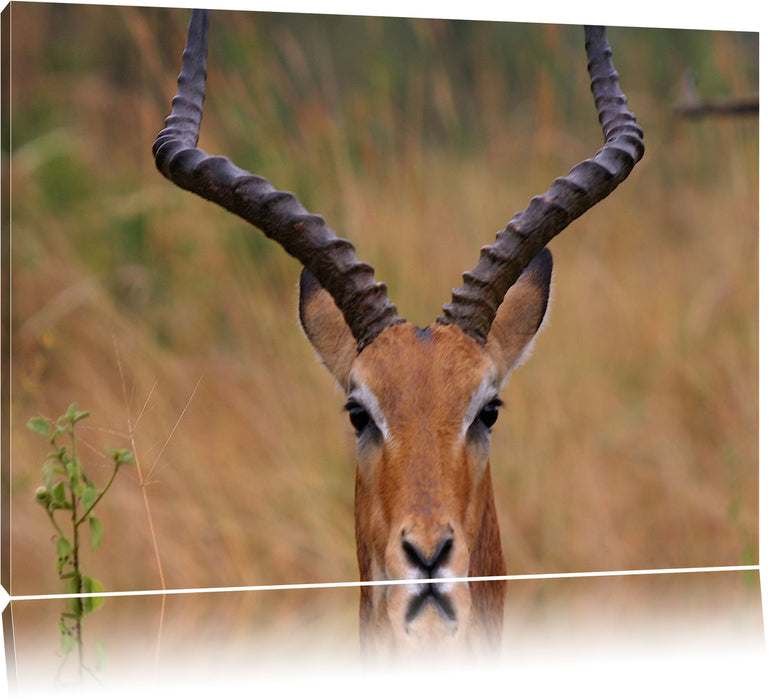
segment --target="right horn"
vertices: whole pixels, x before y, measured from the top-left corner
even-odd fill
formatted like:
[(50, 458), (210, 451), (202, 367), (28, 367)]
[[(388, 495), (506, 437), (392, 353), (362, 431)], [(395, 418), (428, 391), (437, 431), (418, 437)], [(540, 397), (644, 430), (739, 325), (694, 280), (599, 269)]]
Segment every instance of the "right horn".
[(483, 247), (478, 263), (471, 271), (464, 273), (463, 287), (453, 290), (452, 302), (445, 305), (438, 322), (444, 324), (456, 324), (477, 341), (484, 345), (497, 311), (508, 290), (537, 254), (559, 233), (575, 219), (611, 193), (627, 176), (644, 154), (643, 133), (632, 113), (628, 111), (626, 98), (620, 89), (618, 75), (613, 65), (611, 49), (607, 41), (605, 28), (585, 26), (585, 37), (591, 86), (606, 143), (595, 156), (576, 165), (565, 178), (557, 178), (547, 192), (532, 199), (527, 208), (516, 214), (503, 230), (498, 233), (494, 244)]

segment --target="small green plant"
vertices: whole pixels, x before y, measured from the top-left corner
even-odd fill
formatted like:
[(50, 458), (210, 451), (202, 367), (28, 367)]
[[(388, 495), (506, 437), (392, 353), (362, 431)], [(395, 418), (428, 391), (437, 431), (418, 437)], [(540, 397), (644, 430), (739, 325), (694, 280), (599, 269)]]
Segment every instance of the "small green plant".
[[(110, 487), (122, 465), (135, 464), (132, 452), (126, 449), (107, 449), (114, 468), (104, 488), (98, 488), (86, 473), (77, 452), (76, 425), (91, 414), (87, 411), (80, 411), (74, 402), (53, 426), (46, 418), (34, 417), (28, 423), (28, 428), (47, 438), (53, 449), (48, 455), (42, 469), (44, 483), (35, 491), (35, 499), (45, 510), (56, 532), (56, 569), (60, 579), (66, 583), (66, 592), (76, 594), (92, 594), (104, 591), (103, 585), (96, 579), (84, 573), (81, 560), (81, 544), (87, 528), (91, 549), (98, 549), (103, 537), (103, 524), (95, 515), (95, 509)], [(77, 651), (79, 679), (85, 671), (93, 673), (84, 660), (83, 637), (83, 617), (99, 609), (104, 601), (103, 596), (69, 598), (67, 608), (61, 615), (58, 624), (60, 647), (64, 657), (62, 668), (73, 651)], [(106, 659), (105, 645), (97, 641), (96, 650), (96, 669), (103, 667)]]

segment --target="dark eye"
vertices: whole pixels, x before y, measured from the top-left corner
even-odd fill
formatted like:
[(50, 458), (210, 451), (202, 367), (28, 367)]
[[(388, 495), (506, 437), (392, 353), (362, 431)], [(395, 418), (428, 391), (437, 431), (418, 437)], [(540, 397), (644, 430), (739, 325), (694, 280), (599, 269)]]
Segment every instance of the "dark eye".
[(371, 416), (358, 402), (351, 400), (345, 404), (345, 409), (349, 414), (350, 420), (357, 433), (363, 431), (371, 422)]
[(489, 430), (494, 424), (498, 418), (499, 408), (502, 404), (502, 400), (495, 398), (483, 407), (478, 417), (479, 421), (486, 426)]

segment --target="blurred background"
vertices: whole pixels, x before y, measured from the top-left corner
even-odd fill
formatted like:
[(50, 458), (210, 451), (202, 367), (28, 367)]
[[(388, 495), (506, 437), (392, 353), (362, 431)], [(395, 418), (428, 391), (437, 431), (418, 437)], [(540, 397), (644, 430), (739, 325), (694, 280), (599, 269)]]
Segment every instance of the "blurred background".
[[(12, 199), (11, 594), (59, 593), (52, 526), (33, 498), (49, 446), (24, 426), (31, 416), (59, 417), (73, 400), (93, 415), (81, 425), (80, 455), (98, 486), (111, 474), (104, 446), (134, 447), (138, 467), (124, 468), (98, 510), (106, 531), (99, 551), (86, 551), (84, 568), (110, 591), (348, 581), (358, 579), (353, 529), (354, 447), (342, 397), (306, 342), (296, 319), (298, 263), (244, 222), (167, 182), (155, 169), (150, 148), (169, 111), (189, 17), (184, 10), (23, 3), (12, 5), (11, 179)], [(690, 72), (701, 99), (756, 97), (759, 81), (759, 37), (753, 33), (611, 28), (608, 33), (623, 88), (645, 134), (646, 156), (621, 188), (552, 241), (556, 275), (550, 317), (529, 361), (513, 375), (494, 434), (491, 459), (505, 556), (511, 574), (742, 565), (758, 563), (758, 117), (679, 118), (672, 107), (684, 98)], [(432, 322), (485, 245), (530, 198), (600, 147), (602, 139), (589, 89), (581, 27), (460, 21), (216, 12), (211, 19), (207, 98), (200, 146), (293, 191), (374, 266), (402, 315), (423, 327)], [(615, 602), (612, 609), (649, 611), (688, 604), (749, 611), (759, 609), (759, 579), (752, 573), (737, 573), (666, 596), (664, 587), (641, 582), (564, 595), (564, 615)], [(356, 640), (357, 596), (348, 594), (304, 609), (298, 596), (279, 596), (270, 603), (190, 605), (161, 625), (171, 638), (212, 623), (250, 630), (258, 607), (279, 619), (337, 621), (348, 644)], [(56, 651), (56, 616), (43, 605), (19, 610), (27, 628), (49, 632)], [(553, 595), (537, 584), (521, 589), (520, 614), (551, 607)], [(138, 611), (109, 601), (99, 613), (112, 625), (142, 619)], [(150, 631), (159, 627), (159, 601), (147, 617)]]

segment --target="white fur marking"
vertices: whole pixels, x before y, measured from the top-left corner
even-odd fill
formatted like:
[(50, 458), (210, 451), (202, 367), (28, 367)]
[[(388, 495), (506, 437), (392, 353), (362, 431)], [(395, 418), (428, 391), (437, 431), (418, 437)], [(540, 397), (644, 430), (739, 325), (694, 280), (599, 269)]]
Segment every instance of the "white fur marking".
[(391, 433), (386, 420), (376, 396), (364, 382), (353, 383), (354, 387), (350, 394), (350, 398), (360, 404), (369, 414), (374, 423), (380, 431), (386, 444), (391, 440)]
[(464, 439), (470, 427), (484, 407), (498, 395), (498, 388), (496, 381), (495, 370), (486, 375), (477, 389), (473, 393), (471, 400), (463, 421), (459, 438)]

